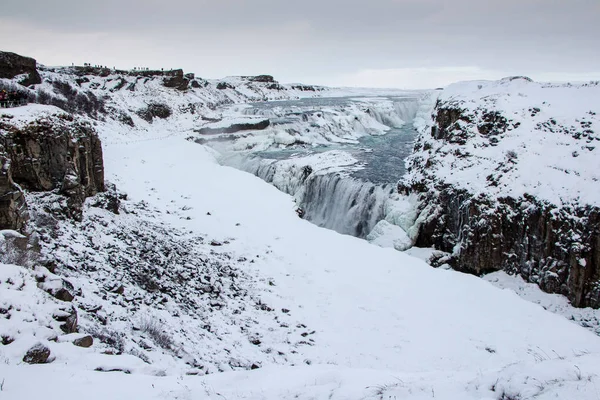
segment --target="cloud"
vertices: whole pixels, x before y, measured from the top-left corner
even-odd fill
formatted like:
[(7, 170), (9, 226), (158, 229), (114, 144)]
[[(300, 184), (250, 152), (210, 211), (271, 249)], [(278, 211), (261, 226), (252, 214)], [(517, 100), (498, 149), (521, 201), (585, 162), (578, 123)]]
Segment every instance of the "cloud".
[[(472, 80), (496, 80), (509, 76), (522, 75), (505, 71), (483, 69), (473, 66), (465, 67), (410, 68), (388, 69), (374, 69), (364, 70), (334, 78), (324, 83), (333, 86), (350, 86), (382, 88), (426, 89), (446, 86), (454, 82)], [(564, 82), (600, 80), (600, 71), (593, 73), (566, 73), (546, 72), (529, 74), (528, 76), (535, 80), (545, 82)]]
[(172, 68), (180, 67), (203, 76), (216, 77), (233, 74), (271, 73), (282, 81), (365, 83), (389, 86), (439, 85), (450, 79), (474, 79), (511, 74), (542, 74), (548, 71), (564, 76), (577, 76), (595, 71), (600, 63), (600, 52), (596, 51), (600, 30), (600, 2), (596, 0), (497, 0), (484, 1), (462, 0), (307, 0), (300, 2), (273, 0), (105, 0), (98, 2), (75, 0), (30, 0), (26, 1), (5, 0), (0, 19), (0, 48), (22, 53), (50, 65), (88, 62), (122, 67), (141, 66)]
[(378, 69), (368, 69), (345, 75), (331, 80), (330, 84), (334, 86), (352, 86), (386, 88), (395, 87), (409, 89), (420, 89), (442, 87), (457, 81), (469, 80), (498, 79), (503, 77), (501, 72), (490, 71), (484, 70), (477, 67), (467, 66), (469, 67), (452, 67), (418, 68)]

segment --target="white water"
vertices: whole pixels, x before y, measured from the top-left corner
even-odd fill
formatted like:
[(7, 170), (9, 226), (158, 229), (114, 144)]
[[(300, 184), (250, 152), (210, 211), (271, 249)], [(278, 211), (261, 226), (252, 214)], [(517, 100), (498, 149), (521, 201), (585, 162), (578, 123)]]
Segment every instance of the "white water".
[[(294, 196), (306, 219), (319, 226), (357, 237), (366, 238), (380, 222), (394, 210), (396, 214), (387, 218), (389, 223), (396, 224), (401, 221), (404, 229), (411, 225), (411, 220), (397, 215), (397, 204), (402, 201), (396, 191), (396, 182), (404, 174), (404, 158), (410, 154), (413, 131), (411, 122), (417, 112), (418, 102), (405, 99), (401, 101), (377, 101), (368, 98), (358, 102), (348, 99), (318, 99), (321, 103), (315, 104), (315, 99), (265, 103), (241, 110), (245, 115), (259, 115), (271, 118), (282, 131), (292, 125), (297, 131), (315, 124), (318, 119), (326, 120), (339, 130), (331, 133), (336, 137), (359, 137), (357, 144), (332, 144), (315, 149), (285, 149), (243, 154), (230, 154), (221, 161), (226, 164), (251, 173), (272, 184), (280, 190)], [(349, 120), (359, 110), (362, 114), (356, 117), (361, 126), (360, 131), (346, 131), (350, 125), (330, 123), (342, 120)], [(364, 126), (376, 126), (376, 124), (385, 125), (384, 129), (393, 129), (374, 135), (367, 135)], [(331, 165), (322, 162), (331, 154), (338, 162)], [(345, 156), (355, 160), (344, 162)]]

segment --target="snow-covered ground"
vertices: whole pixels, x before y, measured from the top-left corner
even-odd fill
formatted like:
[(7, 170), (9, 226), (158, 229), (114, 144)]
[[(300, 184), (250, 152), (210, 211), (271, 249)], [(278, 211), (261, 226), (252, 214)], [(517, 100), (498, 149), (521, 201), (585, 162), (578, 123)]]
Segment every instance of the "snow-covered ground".
[[(192, 243), (191, 256), (225, 260), (232, 273), (241, 275), (239, 282), (247, 292), (253, 309), (236, 314), (235, 300), (225, 300), (222, 314), (217, 310), (205, 316), (182, 307), (189, 293), (182, 287), (183, 298), (172, 292), (158, 293), (162, 308), (152, 302), (140, 311), (153, 312), (164, 327), (175, 345), (205, 361), (228, 360), (227, 352), (245, 360), (257, 360), (258, 370), (226, 372), (204, 376), (186, 376), (191, 371), (185, 360), (151, 345), (148, 358), (133, 354), (104, 354), (106, 345), (98, 343), (87, 349), (76, 348), (60, 335), (55, 343), (47, 336), (45, 310), (54, 310), (54, 299), (36, 290), (35, 272), (13, 266), (2, 266), (2, 301), (14, 303), (10, 319), (0, 318), (0, 329), (24, 332), (11, 344), (0, 346), (2, 398), (16, 399), (42, 397), (50, 400), (71, 396), (88, 398), (223, 399), (549, 399), (561, 398), (598, 399), (600, 339), (591, 332), (516, 295), (512, 290), (502, 290), (479, 278), (429, 266), (415, 257), (318, 227), (296, 216), (294, 199), (252, 175), (218, 164), (214, 151), (185, 139), (188, 133), (158, 123), (150, 128), (149, 136), (160, 139), (127, 143), (125, 128), (115, 132), (115, 124), (97, 124), (104, 143), (106, 178), (129, 196), (124, 205), (131, 212), (112, 215), (88, 209), (89, 217), (74, 228), (96, 229), (90, 218), (124, 232), (123, 252), (142, 244), (132, 240), (135, 229), (142, 235), (149, 225), (161, 236), (172, 233), (182, 240), (202, 239)], [(83, 283), (84, 278), (110, 272), (110, 280), (117, 281), (136, 265), (117, 265), (107, 270), (85, 271), (78, 262), (70, 274), (84, 301), (101, 303), (109, 317), (119, 322), (127, 341), (144, 339), (134, 325), (138, 314), (128, 314), (127, 301), (107, 286), (105, 298), (92, 292), (93, 282)], [(103, 249), (116, 232), (101, 231), (97, 241), (79, 243), (81, 233), (63, 238), (65, 258), (74, 257), (87, 246)], [(36, 340), (50, 347), (56, 359), (52, 364), (23, 365), (18, 356)], [(193, 287), (201, 278), (192, 270), (181, 276), (180, 285)], [(218, 368), (209, 363), (208, 372), (232, 369), (231, 364)], [(163, 278), (172, 280), (166, 263)], [(125, 281), (125, 297), (133, 288)], [(80, 320), (83, 329), (92, 321)], [(202, 328), (209, 321), (211, 329)]]
[[(553, 84), (532, 82), (524, 78), (507, 79), (499, 81), (477, 81), (456, 83), (431, 95), (429, 105), (418, 117), (418, 126), (422, 133), (419, 148), (411, 157), (415, 165), (428, 165), (427, 168), (414, 168), (411, 180), (418, 181), (425, 175), (466, 190), (474, 196), (482, 193), (495, 198), (506, 196), (518, 198), (526, 194), (558, 206), (573, 204), (596, 205), (600, 203), (600, 158), (597, 154), (600, 137), (598, 133), (600, 105), (600, 85), (596, 82), (581, 84)], [(437, 100), (442, 108), (457, 110), (463, 115), (447, 130), (451, 132), (451, 138), (436, 138), (430, 131), (435, 122), (430, 109)]]

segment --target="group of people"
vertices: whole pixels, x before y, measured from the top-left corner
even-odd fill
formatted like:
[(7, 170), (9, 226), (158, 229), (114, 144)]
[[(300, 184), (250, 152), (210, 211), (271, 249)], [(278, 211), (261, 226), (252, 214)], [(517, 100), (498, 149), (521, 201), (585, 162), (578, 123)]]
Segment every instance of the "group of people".
[(0, 107), (10, 107), (18, 105), (25, 102), (26, 100), (24, 95), (16, 91), (11, 91), (9, 92), (3, 89), (4, 90), (0, 90)]

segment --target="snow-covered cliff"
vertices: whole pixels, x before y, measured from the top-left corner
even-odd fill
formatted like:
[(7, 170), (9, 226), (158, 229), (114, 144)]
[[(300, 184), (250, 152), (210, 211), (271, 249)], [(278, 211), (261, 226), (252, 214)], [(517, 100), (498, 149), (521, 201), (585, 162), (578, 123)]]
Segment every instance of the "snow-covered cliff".
[(600, 307), (599, 245), (600, 159), (597, 154), (600, 104), (600, 85), (596, 83), (570, 85), (542, 84), (518, 77), (494, 82), (469, 82), (452, 85), (431, 98), (433, 112), (420, 114), (420, 134), (413, 154), (408, 161), (409, 174), (399, 188), (421, 193), (426, 205), (422, 212), (427, 218), (421, 229), (417, 244), (436, 248), (452, 253), (454, 268), (478, 274), (502, 269), (519, 274), (548, 291), (567, 295), (574, 305)]

